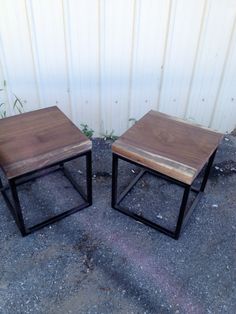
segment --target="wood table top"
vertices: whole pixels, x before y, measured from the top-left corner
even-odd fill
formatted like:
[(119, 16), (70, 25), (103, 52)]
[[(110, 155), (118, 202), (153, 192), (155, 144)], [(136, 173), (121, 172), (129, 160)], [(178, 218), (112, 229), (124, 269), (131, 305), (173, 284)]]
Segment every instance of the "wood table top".
[(155, 170), (170, 177), (190, 185), (202, 169), (212, 154), (217, 148), (224, 135), (211, 130), (162, 113), (151, 110), (142, 118), (123, 134), (112, 146), (112, 151), (119, 155), (134, 161), (153, 170)]
[(52, 164), (66, 159), (87, 151), (91, 149), (92, 145), (90, 140), (60, 111), (58, 107), (54, 106), (6, 118), (0, 120), (0, 165), (6, 176), (10, 179), (35, 170), (41, 169)]

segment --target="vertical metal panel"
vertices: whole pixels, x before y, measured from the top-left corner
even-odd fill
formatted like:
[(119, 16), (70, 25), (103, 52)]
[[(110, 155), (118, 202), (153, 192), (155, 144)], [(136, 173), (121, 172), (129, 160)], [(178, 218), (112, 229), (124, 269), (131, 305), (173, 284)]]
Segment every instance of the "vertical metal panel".
[[(13, 103), (15, 93), (24, 103), (25, 110), (32, 110), (37, 108), (57, 104), (78, 125), (85, 123), (95, 130), (97, 135), (113, 131), (119, 136), (129, 125), (129, 118), (139, 118), (150, 109), (156, 109), (210, 126), (220, 131), (231, 131), (236, 125), (236, 45), (236, 31), (235, 27), (236, 7), (236, 0), (180, 0), (176, 1), (148, 0), (33, 0), (2, 0), (0, 14), (0, 87), (5, 88), (0, 94), (0, 102)], [(3, 83), (5, 79), (7, 83), (6, 89)]]
[(170, 21), (170, 33), (168, 40), (166, 55), (166, 61), (164, 65), (164, 71), (159, 108), (159, 110), (167, 113), (181, 117), (184, 117), (190, 85), (191, 74), (194, 64), (201, 24), (201, 17), (204, 13), (204, 0), (199, 1), (179, 0), (173, 4)]
[(162, 75), (166, 40), (168, 31), (168, 18), (171, 6), (170, 1), (148, 0), (146, 1), (137, 1), (136, 11), (135, 32), (134, 37), (135, 41), (133, 58), (131, 93), (129, 118), (133, 118), (138, 119), (148, 111), (151, 109), (157, 109), (157, 105), (159, 93), (159, 89)]
[(1, 36), (0, 38), (0, 117), (4, 117), (6, 115), (11, 115), (12, 113), (11, 108), (9, 105), (9, 100), (11, 97), (9, 88), (6, 88), (6, 78), (8, 77), (7, 74), (5, 60), (4, 52), (2, 42)]
[(236, 15), (235, 17), (234, 24), (232, 28), (232, 36), (229, 45), (229, 49), (228, 53), (229, 53), (225, 66), (221, 84), (219, 90), (219, 94), (215, 105), (215, 109), (212, 115), (212, 122), (210, 126), (215, 129), (219, 129), (223, 132), (228, 132), (226, 131), (233, 130), (236, 126)]
[(7, 89), (5, 89), (5, 78), (6, 76), (4, 74), (4, 67), (2, 63), (2, 48), (1, 37), (0, 40), (0, 119), (2, 116), (3, 118), (6, 113), (8, 115), (12, 113), (9, 110), (9, 106), (7, 106), (9, 101), (8, 98)]
[(117, 134), (122, 133), (127, 127), (128, 114), (129, 84), (129, 80), (131, 61), (132, 43), (134, 16), (135, 0), (117, 0), (103, 1), (101, 3), (101, 109), (102, 133), (109, 132), (114, 129)]
[(100, 131), (100, 113), (99, 90), (99, 17), (99, 2), (96, 0), (82, 1), (84, 0), (70, 0), (68, 1), (64, 1), (64, 7), (65, 23), (69, 64), (71, 98), (75, 116), (74, 121), (79, 125), (82, 123), (87, 123), (93, 130)]
[(42, 101), (43, 106), (47, 106), (58, 105), (67, 115), (71, 117), (71, 109), (68, 95), (69, 89), (67, 77), (67, 65), (66, 61), (65, 38), (63, 23), (63, 11), (62, 2), (57, 0), (35, 0), (30, 2), (31, 6), (31, 10), (28, 12), (31, 14), (30, 18), (33, 22), (32, 23), (33, 31), (35, 35), (38, 59), (39, 61), (39, 86), (43, 98)]
[(24, 104), (25, 110), (34, 109), (38, 107), (38, 97), (35, 83), (34, 70), (30, 44), (30, 40), (28, 30), (26, 12), (24, 2), (23, 0), (17, 1), (1, 1), (0, 19), (1, 41), (1, 64), (5, 69), (4, 73), (7, 86), (9, 102), (12, 105), (15, 99), (14, 93)]
[(224, 1), (218, 0), (212, 0), (208, 2), (206, 10), (207, 10), (201, 41), (200, 43), (193, 81), (191, 88), (189, 102), (189, 106), (186, 117), (191, 120), (195, 121), (204, 125), (209, 125), (212, 111), (214, 108), (215, 101), (220, 82), (221, 73), (224, 69), (224, 61), (227, 54), (227, 48), (229, 44), (230, 37), (235, 15), (236, 2), (233, 0)]

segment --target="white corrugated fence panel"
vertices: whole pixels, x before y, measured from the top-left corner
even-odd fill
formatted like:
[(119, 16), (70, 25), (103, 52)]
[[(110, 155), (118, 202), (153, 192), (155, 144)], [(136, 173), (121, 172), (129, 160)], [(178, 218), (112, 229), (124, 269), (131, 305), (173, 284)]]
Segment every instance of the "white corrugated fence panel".
[(131, 79), (132, 81), (131, 89), (130, 110), (129, 118), (134, 119), (138, 119), (151, 109), (157, 109), (158, 98), (163, 68), (163, 61), (165, 53), (166, 40), (166, 36), (168, 32), (168, 24), (171, 5), (171, 1), (153, 0), (147, 0), (146, 2), (142, 1), (137, 1), (136, 9), (135, 32), (133, 52), (132, 75)]
[(160, 93), (161, 93), (159, 106), (159, 110), (182, 118), (184, 117), (187, 105), (192, 73), (194, 66), (195, 58), (198, 47), (198, 41), (201, 28), (201, 24), (205, 1), (203, 0), (196, 1), (182, 0), (178, 0), (173, 3), (170, 21), (169, 32), (165, 62), (164, 67), (162, 87)]
[(229, 48), (229, 56), (226, 63), (225, 68), (225, 73), (222, 79), (221, 87), (219, 91), (219, 95), (216, 104), (215, 110), (212, 117), (212, 123), (210, 126), (216, 129), (222, 130), (224, 132), (228, 130), (232, 130), (235, 128), (236, 120), (236, 60), (236, 18), (234, 24), (232, 31), (232, 38), (230, 42), (231, 44)]
[(223, 132), (231, 132), (236, 126), (236, 0), (165, 0), (49, 0), (2, 0), (0, 14), (0, 90), (0, 102), (6, 105), (8, 115), (16, 113), (11, 109), (15, 99), (14, 93), (22, 101), (25, 111), (56, 105), (79, 126), (84, 123), (95, 131), (95, 135), (100, 135), (114, 131), (114, 135), (121, 135), (132, 123), (129, 119), (138, 119), (152, 108), (202, 124)]
[(1, 1), (0, 18), (0, 27), (1, 41), (0, 52), (1, 59), (0, 61), (8, 93), (9, 100), (12, 104), (15, 100), (15, 95), (20, 98), (24, 106), (25, 110), (30, 110), (38, 108), (39, 104), (39, 101), (37, 89), (37, 85), (35, 80), (34, 67), (29, 30), (25, 5), (23, 0), (16, 1)]
[(83, 0), (67, 0), (63, 2), (64, 6), (65, 22), (66, 41), (69, 75), (71, 100), (73, 112), (73, 120), (78, 125), (83, 124), (87, 124), (99, 134), (100, 129), (100, 113), (99, 78), (99, 9), (98, 2), (94, 0), (83, 1)]
[(33, 1), (27, 1), (28, 11), (30, 21), (32, 36), (35, 44), (39, 68), (38, 72), (39, 78), (38, 76), (39, 87), (41, 91), (41, 102), (42, 106), (51, 106), (56, 105), (70, 117), (71, 117), (71, 105), (69, 101), (68, 92), (69, 91), (68, 80), (65, 41), (65, 35), (63, 23), (63, 10), (62, 1), (54, 0), (35, 0)]
[(191, 120), (207, 126), (210, 125), (212, 111), (214, 110), (215, 102), (218, 90), (220, 87), (221, 76), (224, 70), (224, 63), (227, 56), (227, 51), (229, 44), (231, 31), (234, 23), (236, 4), (235, 0), (222, 1), (220, 0), (210, 0), (207, 5), (205, 19), (200, 41), (196, 63), (194, 76), (191, 88), (189, 100), (189, 105), (186, 117)]
[(110, 132), (113, 130), (119, 134), (125, 131), (127, 127), (129, 99), (130, 79), (130, 69), (132, 61), (132, 40), (134, 24), (135, 0), (117, 0), (103, 1), (101, 3), (101, 27), (100, 25), (101, 36), (101, 113), (102, 133)]

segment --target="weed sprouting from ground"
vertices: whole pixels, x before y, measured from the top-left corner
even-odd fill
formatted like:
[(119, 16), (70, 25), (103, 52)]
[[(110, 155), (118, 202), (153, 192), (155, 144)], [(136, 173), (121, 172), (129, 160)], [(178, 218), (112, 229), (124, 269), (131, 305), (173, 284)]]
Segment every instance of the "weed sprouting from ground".
[(81, 126), (82, 129), (81, 130), (83, 134), (89, 138), (93, 138), (92, 137), (94, 133), (94, 130), (90, 128), (87, 124), (82, 123)]
[(107, 130), (106, 132), (103, 136), (104, 140), (109, 140), (114, 141), (118, 139), (118, 136), (114, 134), (114, 130), (113, 130), (109, 133)]

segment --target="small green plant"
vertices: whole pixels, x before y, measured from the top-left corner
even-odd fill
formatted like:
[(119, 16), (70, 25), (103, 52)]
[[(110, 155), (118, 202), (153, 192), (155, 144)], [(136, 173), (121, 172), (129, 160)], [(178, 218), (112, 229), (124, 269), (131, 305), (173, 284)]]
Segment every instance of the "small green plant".
[(19, 113), (23, 113), (24, 111), (24, 109), (22, 101), (14, 94), (13, 94), (15, 98), (15, 100), (13, 104), (13, 109), (16, 109)]
[(1, 103), (0, 106), (0, 116), (1, 118), (5, 118), (6, 116), (6, 114), (5, 103)]
[(82, 128), (81, 130), (83, 134), (90, 138), (92, 138), (93, 134), (94, 134), (94, 130), (90, 128), (89, 127), (87, 124), (81, 124), (81, 128)]
[[(6, 107), (4, 102), (3, 101), (0, 105), (0, 117), (2, 118), (6, 117)], [(4, 88), (6, 86), (6, 82), (4, 79)], [(0, 93), (2, 91), (4, 91), (4, 89), (0, 89)]]
[(118, 137), (118, 135), (117, 137), (114, 133), (114, 130), (112, 130), (109, 134), (106, 130), (106, 132), (103, 136), (104, 140), (109, 140), (114, 141), (119, 138)]
[[(13, 103), (13, 109), (17, 111), (19, 112), (17, 113), (23, 113), (24, 111), (23, 103), (22, 102), (19, 97), (17, 97), (13, 92), (13, 94), (15, 98), (14, 102)], [(6, 103), (2, 102), (1, 104), (0, 102), (0, 116), (1, 118), (5, 118), (7, 116), (7, 112), (6, 107), (7, 107)], [(4, 79), (4, 88), (6, 88), (6, 82)], [(3, 87), (1, 90), (0, 88), (0, 92), (3, 91), (4, 91)]]

